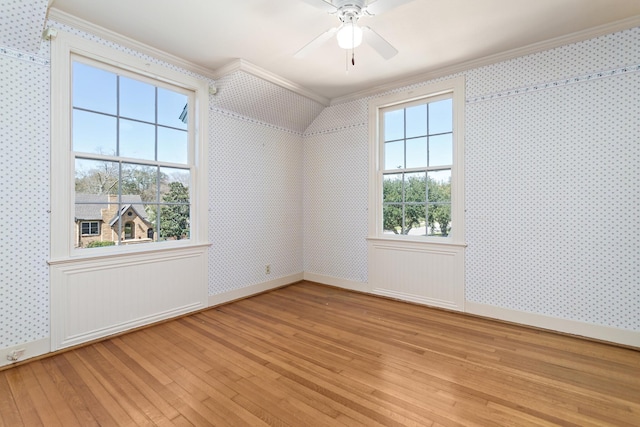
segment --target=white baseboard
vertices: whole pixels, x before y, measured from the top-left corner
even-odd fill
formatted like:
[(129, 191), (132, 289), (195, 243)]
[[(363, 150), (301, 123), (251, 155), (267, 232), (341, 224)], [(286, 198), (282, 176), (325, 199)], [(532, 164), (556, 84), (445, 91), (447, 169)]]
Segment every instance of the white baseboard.
[[(464, 304), (464, 312), (475, 315), (549, 330), (628, 346), (640, 348), (640, 332), (592, 324), (566, 319), (508, 309), (500, 307), (477, 303), (466, 300)], [(368, 283), (358, 282), (313, 273), (305, 272), (303, 279), (323, 284), (376, 295), (384, 295), (381, 293), (372, 291)], [(437, 306), (439, 305), (426, 303), (427, 306)], [(424, 301), (412, 301), (424, 304)]]
[[(49, 337), (15, 346), (13, 346), (0, 350), (0, 367), (21, 362), (27, 359), (43, 355), (51, 351), (51, 341)], [(24, 354), (16, 361), (11, 361), (6, 358), (14, 351), (24, 350)]]
[(340, 278), (312, 273), (308, 272), (304, 272), (304, 280), (306, 280), (318, 283), (342, 288), (355, 291), (362, 292), (371, 293), (369, 288), (369, 284), (365, 282), (358, 282)]
[(525, 312), (468, 301), (465, 304), (465, 312), (472, 314), (540, 328), (619, 344), (640, 348), (640, 332), (581, 322), (578, 321)]
[(266, 282), (264, 282), (235, 290), (219, 294), (208, 296), (208, 306), (210, 307), (230, 302), (236, 300), (244, 298), (294, 283), (303, 280), (303, 272), (291, 275), (282, 277)]

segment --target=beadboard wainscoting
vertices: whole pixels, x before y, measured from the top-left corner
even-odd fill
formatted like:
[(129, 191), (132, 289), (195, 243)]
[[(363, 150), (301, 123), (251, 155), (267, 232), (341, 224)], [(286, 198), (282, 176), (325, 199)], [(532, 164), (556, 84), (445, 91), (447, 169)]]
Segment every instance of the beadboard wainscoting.
[(432, 244), (417, 242), (400, 242), (392, 240), (376, 239), (369, 239), (369, 277), (370, 293), (422, 304), (459, 311), (464, 311), (464, 245), (450, 245)]
[(206, 246), (156, 253), (52, 263), (50, 273), (52, 282), (51, 301), (51, 346), (53, 351), (96, 339), (207, 307), (207, 267)]

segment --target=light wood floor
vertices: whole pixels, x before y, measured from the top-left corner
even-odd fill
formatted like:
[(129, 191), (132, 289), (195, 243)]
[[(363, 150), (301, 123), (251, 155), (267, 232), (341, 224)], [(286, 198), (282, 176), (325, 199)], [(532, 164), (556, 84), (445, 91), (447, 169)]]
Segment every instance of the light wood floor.
[(0, 372), (0, 422), (6, 426), (126, 426), (130, 425), (223, 426), (456, 426), (491, 425), (640, 426), (640, 352), (350, 292), (305, 282), (29, 363)]

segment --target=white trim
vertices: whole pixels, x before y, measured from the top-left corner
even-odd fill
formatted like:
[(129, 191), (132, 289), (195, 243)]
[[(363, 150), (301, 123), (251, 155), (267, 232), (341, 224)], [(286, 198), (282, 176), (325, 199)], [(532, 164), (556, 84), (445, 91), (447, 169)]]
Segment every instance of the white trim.
[(241, 299), (246, 298), (268, 291), (292, 284), (300, 281), (304, 279), (303, 273), (299, 273), (282, 277), (273, 280), (252, 285), (238, 289), (214, 295), (210, 295), (208, 298), (208, 306), (211, 307), (235, 301)]
[(90, 253), (78, 253), (72, 250), (74, 235), (71, 210), (73, 203), (69, 196), (73, 194), (74, 181), (71, 155), (66, 141), (70, 141), (70, 116), (71, 104), (70, 95), (71, 56), (75, 54), (140, 74), (145, 75), (153, 79), (187, 89), (195, 93), (195, 118), (193, 118), (193, 132), (196, 143), (195, 161), (191, 166), (195, 166), (195, 172), (191, 167), (195, 189), (192, 193), (192, 211), (197, 221), (193, 221), (191, 240), (171, 242), (165, 247), (172, 249), (197, 245), (206, 245), (208, 237), (208, 188), (207, 183), (209, 95), (207, 81), (162, 66), (73, 35), (60, 30), (51, 44), (51, 100), (51, 210), (51, 264), (55, 264), (67, 259), (92, 258), (99, 254), (108, 254), (153, 252), (156, 248), (139, 245), (116, 248), (111, 247), (109, 251), (102, 251), (97, 248)]
[(259, 67), (243, 59), (237, 59), (222, 67), (212, 70), (150, 46), (112, 31), (69, 14), (53, 7), (49, 9), (49, 19), (97, 36), (105, 40), (114, 42), (120, 45), (180, 67), (184, 69), (214, 80), (218, 80), (224, 76), (237, 71), (243, 71), (296, 93), (326, 106), (330, 105), (330, 100), (307, 89), (300, 85)]
[[(464, 147), (465, 143), (464, 112), (466, 106), (465, 99), (465, 76), (458, 76), (418, 88), (371, 99), (368, 106), (369, 117), (368, 118), (369, 128), (368, 132), (369, 142), (368, 231), (368, 239), (379, 239), (431, 243), (437, 244), (442, 243), (456, 244), (460, 246), (465, 246), (464, 183)], [(454, 230), (451, 237), (414, 239), (410, 237), (396, 238), (387, 237), (381, 233), (380, 226), (382, 222), (382, 179), (380, 169), (380, 146), (379, 135), (380, 123), (379, 118), (381, 110), (387, 107), (433, 97), (445, 93), (453, 93), (453, 129), (454, 133), (452, 179), (451, 199), (452, 197), (451, 217)]]
[(604, 70), (591, 72), (579, 75), (546, 82), (542, 82), (516, 88), (511, 88), (496, 92), (474, 96), (467, 99), (468, 104), (486, 101), (531, 93), (543, 90), (551, 89), (598, 79), (602, 79), (636, 72), (640, 72), (640, 64), (633, 65)]
[(341, 288), (358, 292), (370, 293), (368, 283), (364, 282), (359, 282), (335, 277), (331, 276), (308, 272), (304, 272), (304, 280), (310, 281), (318, 283)]
[(465, 305), (465, 311), (470, 314), (517, 323), (523, 325), (527, 325), (558, 332), (596, 339), (619, 344), (635, 347), (640, 349), (640, 331), (635, 331), (616, 328), (582, 322), (573, 320), (554, 317), (504, 308), (480, 303), (467, 301)]
[(133, 254), (129, 256), (79, 260), (50, 266), (51, 290), (51, 349), (56, 350), (90, 341), (134, 328), (202, 309), (207, 307), (207, 249), (205, 245), (196, 249), (169, 251), (158, 253)]
[(99, 37), (105, 40), (110, 41), (122, 46), (182, 68), (208, 78), (213, 79), (213, 74), (210, 69), (199, 65), (127, 37), (69, 14), (60, 10), (55, 7), (50, 7), (48, 18), (52, 20)]
[(211, 107), (210, 110), (215, 113), (238, 120), (261, 126), (302, 137), (303, 135), (301, 132), (279, 126), (274, 125), (266, 122), (255, 119), (251, 117), (242, 115), (232, 111), (221, 108)]
[[(51, 351), (51, 341), (49, 337), (30, 342), (5, 348), (0, 351), (0, 367), (22, 362), (28, 359), (46, 354)], [(18, 360), (14, 362), (8, 360), (7, 357), (14, 351), (21, 350), (25, 349), (23, 356)]]
[(348, 102), (390, 91), (404, 87), (447, 76), (468, 71), (477, 68), (548, 50), (566, 45), (583, 41), (640, 26), (640, 14), (625, 19), (562, 36), (495, 54), (436, 69), (428, 70), (406, 78), (389, 82), (343, 96), (331, 99), (330, 105), (334, 105)]
[(242, 71), (284, 88), (302, 96), (315, 101), (326, 107), (330, 105), (331, 101), (327, 98), (317, 94), (292, 81), (288, 80), (249, 62), (243, 59), (236, 59), (215, 71), (213, 79), (218, 80), (237, 71)]

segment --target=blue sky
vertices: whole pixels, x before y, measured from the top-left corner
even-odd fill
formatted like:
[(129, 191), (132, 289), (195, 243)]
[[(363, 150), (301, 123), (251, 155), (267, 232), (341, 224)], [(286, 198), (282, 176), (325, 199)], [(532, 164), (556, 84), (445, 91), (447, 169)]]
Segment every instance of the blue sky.
[(421, 168), (453, 165), (453, 134), (452, 99), (444, 99), (444, 100), (413, 106), (384, 113), (384, 169), (389, 170), (407, 168)]
[(187, 126), (179, 118), (188, 100), (186, 95), (160, 87), (157, 88), (157, 121), (156, 117), (156, 88), (150, 84), (124, 76), (118, 77), (113, 73), (78, 62), (73, 62), (73, 150), (79, 152), (113, 155), (138, 159), (187, 164), (188, 143)]

